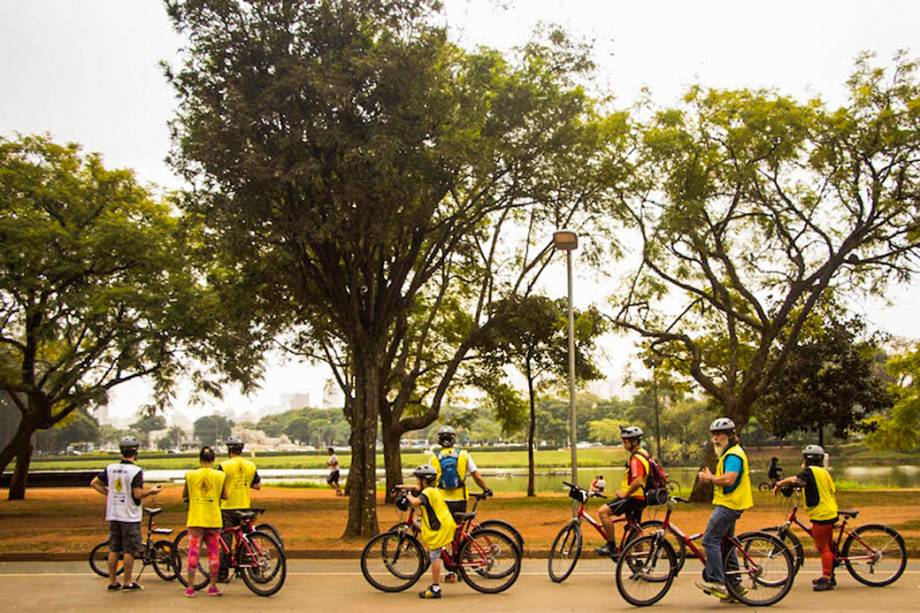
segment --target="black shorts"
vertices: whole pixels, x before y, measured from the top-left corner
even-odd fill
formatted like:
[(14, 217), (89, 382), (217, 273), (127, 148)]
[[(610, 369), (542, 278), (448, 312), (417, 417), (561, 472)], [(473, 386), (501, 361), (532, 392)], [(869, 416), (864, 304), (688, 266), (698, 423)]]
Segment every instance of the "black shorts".
[(340, 472), (338, 469), (330, 472), (329, 476), (327, 478), (327, 484), (338, 484), (340, 476)]
[(235, 510), (229, 509), (222, 509), (221, 513), (223, 525), (224, 528), (233, 527), (240, 525), (240, 520), (237, 511), (246, 509), (239, 509)]
[(126, 553), (134, 555), (139, 555), (143, 553), (144, 548), (141, 537), (141, 526), (140, 522), (131, 522), (109, 521), (109, 537), (108, 541), (109, 551), (115, 553)]
[(460, 500), (456, 501), (445, 501), (452, 515), (456, 513), (465, 513), (467, 509), (467, 502), (464, 500)]
[(615, 515), (619, 516), (624, 515), (628, 518), (636, 522), (640, 522), (642, 512), (646, 505), (644, 499), (626, 498), (628, 499), (619, 499), (611, 501), (607, 505)]

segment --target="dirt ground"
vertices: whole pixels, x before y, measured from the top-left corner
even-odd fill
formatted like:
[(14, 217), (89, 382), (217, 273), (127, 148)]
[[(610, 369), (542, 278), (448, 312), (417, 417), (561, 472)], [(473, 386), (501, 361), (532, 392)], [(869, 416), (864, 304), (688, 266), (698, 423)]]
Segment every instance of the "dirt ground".
[[(0, 554), (19, 552), (88, 552), (91, 547), (105, 538), (107, 532), (104, 520), (104, 497), (88, 488), (31, 489), (25, 501), (0, 501)], [(268, 487), (253, 495), (253, 505), (268, 508), (264, 518), (281, 532), (288, 552), (327, 551), (357, 551), (363, 547), (364, 541), (346, 541), (342, 539), (347, 513), (347, 499), (327, 490)], [(500, 518), (515, 524), (525, 538), (527, 552), (533, 554), (547, 551), (555, 535), (571, 515), (571, 500), (561, 495), (544, 495), (529, 499), (518, 495), (499, 495), (479, 506), (479, 519)], [(903, 534), (912, 550), (920, 550), (920, 490), (840, 492), (840, 506), (859, 508), (862, 512), (853, 525), (877, 522), (894, 526)], [(739, 524), (739, 531), (779, 524), (784, 515), (778, 502), (769, 495), (757, 493), (754, 508), (746, 512)], [(166, 512), (156, 517), (158, 526), (182, 529), (185, 519), (185, 508), (180, 499), (181, 486), (169, 486), (155, 499), (145, 501), (147, 506), (163, 506)], [(702, 532), (710, 512), (710, 505), (678, 505), (671, 518), (685, 533)], [(399, 514), (393, 505), (383, 505), (381, 496), (378, 512), (380, 527), (384, 529), (399, 520)], [(601, 544), (600, 537), (585, 525), (585, 549)], [(663, 518), (664, 508), (647, 509), (645, 519)], [(592, 503), (589, 510), (596, 519), (599, 503)]]

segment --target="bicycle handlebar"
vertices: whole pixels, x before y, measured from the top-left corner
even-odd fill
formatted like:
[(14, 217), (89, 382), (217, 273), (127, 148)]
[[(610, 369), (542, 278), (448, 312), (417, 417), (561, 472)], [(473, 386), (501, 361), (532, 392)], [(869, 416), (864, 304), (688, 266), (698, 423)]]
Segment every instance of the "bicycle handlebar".
[(689, 500), (678, 496), (674, 496), (676, 497), (671, 497), (671, 501), (679, 503), (683, 503), (688, 504), (691, 502)]

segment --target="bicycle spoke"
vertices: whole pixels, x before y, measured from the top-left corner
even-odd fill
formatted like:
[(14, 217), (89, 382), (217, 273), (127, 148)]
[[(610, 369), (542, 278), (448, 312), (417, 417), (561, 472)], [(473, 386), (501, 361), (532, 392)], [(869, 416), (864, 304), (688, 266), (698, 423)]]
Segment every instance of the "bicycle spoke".
[(665, 595), (672, 584), (676, 569), (676, 558), (672, 547), (664, 540), (652, 535), (632, 540), (621, 553), (616, 568), (616, 582), (619, 593), (628, 602), (636, 606), (645, 606), (655, 603)]
[(903, 538), (891, 527), (879, 525), (866, 525), (858, 528), (851, 533), (844, 544), (842, 551), (842, 556), (848, 570), (854, 578), (864, 584), (872, 586), (883, 586), (892, 583), (900, 577), (906, 566), (907, 557)]
[(725, 563), (726, 585), (735, 597), (751, 606), (768, 606), (784, 598), (791, 588), (794, 577), (794, 563), (792, 553), (777, 537), (763, 533), (753, 533), (742, 537), (742, 542), (734, 541)]

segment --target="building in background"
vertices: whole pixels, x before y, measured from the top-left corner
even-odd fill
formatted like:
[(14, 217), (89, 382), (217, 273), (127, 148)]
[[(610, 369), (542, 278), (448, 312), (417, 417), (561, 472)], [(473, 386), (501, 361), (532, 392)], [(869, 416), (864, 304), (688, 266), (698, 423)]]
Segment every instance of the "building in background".
[(310, 406), (310, 397), (309, 393), (303, 392), (298, 393), (288, 394), (282, 394), (281, 398), (282, 400), (282, 405), (288, 409), (296, 409), (305, 408)]

